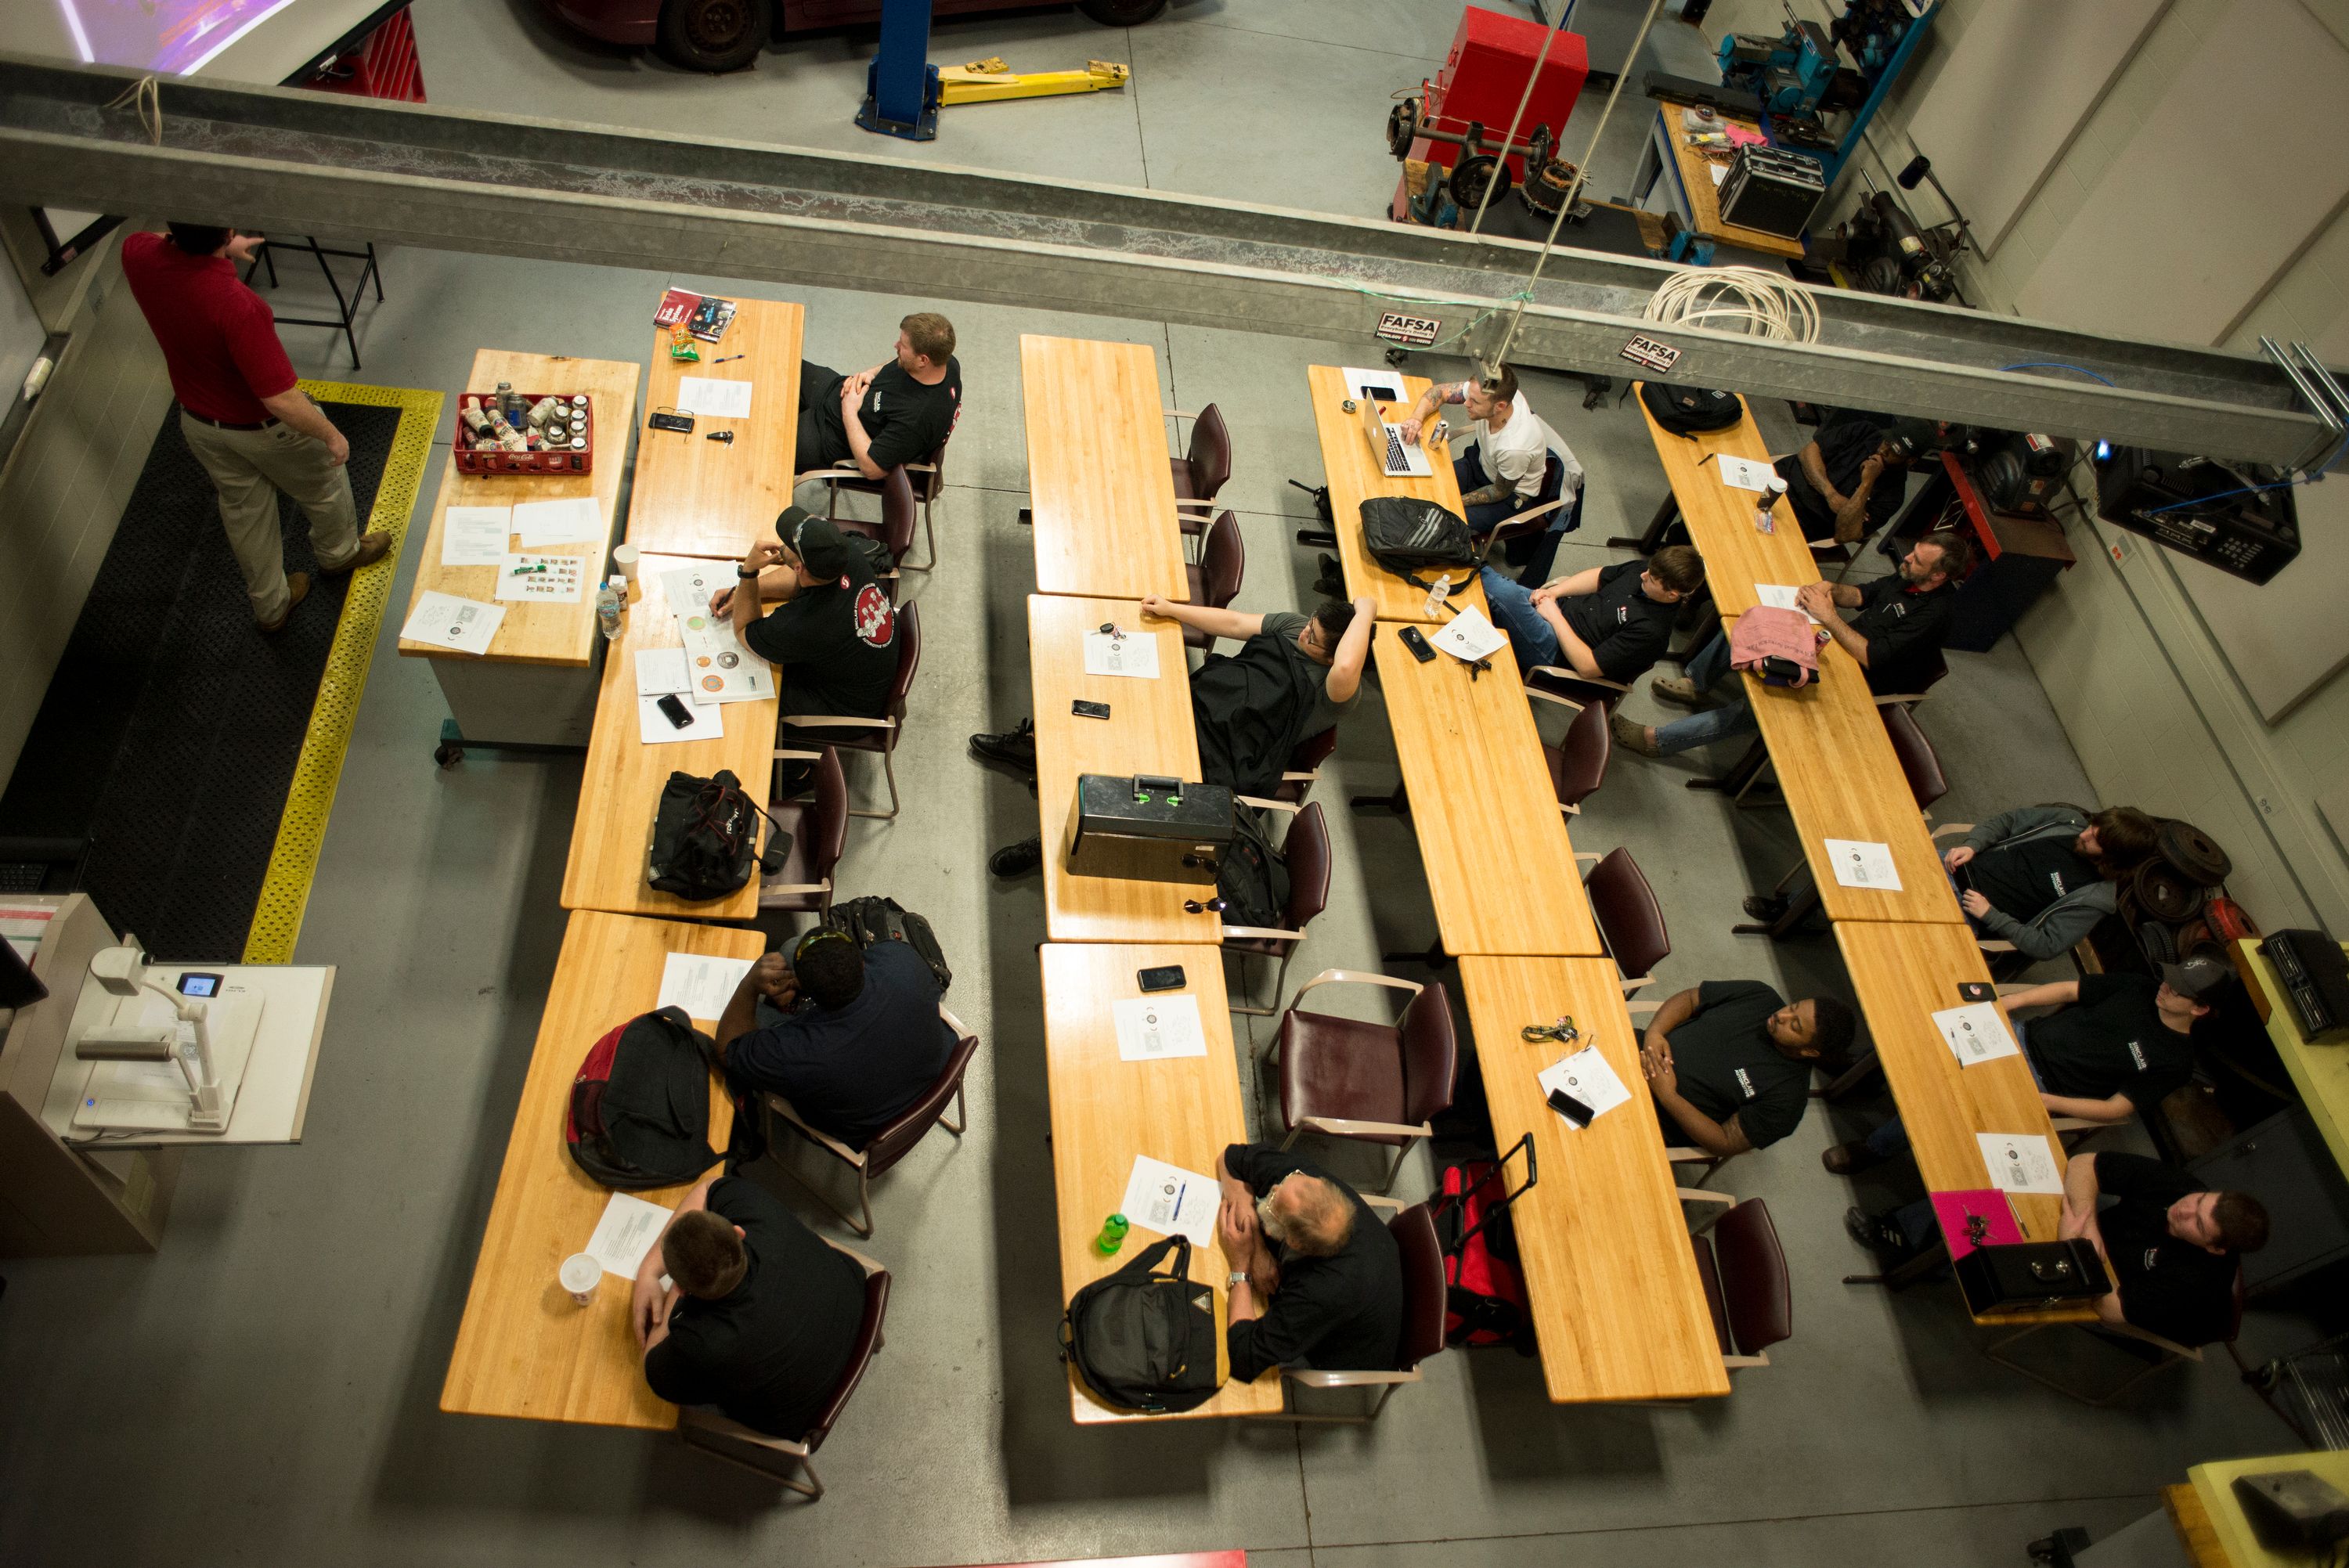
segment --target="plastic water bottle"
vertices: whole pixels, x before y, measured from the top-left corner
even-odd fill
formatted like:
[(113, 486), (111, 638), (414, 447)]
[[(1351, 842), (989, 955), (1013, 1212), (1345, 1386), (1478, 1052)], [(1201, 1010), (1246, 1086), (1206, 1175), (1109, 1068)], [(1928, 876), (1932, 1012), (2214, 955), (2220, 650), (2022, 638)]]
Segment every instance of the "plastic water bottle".
[(1092, 1243), (1097, 1253), (1105, 1256), (1115, 1253), (1121, 1247), (1130, 1229), (1130, 1222), (1123, 1213), (1112, 1213)]
[(1766, 534), (1775, 533), (1775, 505), (1787, 491), (1787, 482), (1781, 477), (1774, 474), (1765, 480), (1755, 515), (1755, 525), (1758, 531)]
[(615, 576), (596, 593), (596, 613), (603, 635), (608, 640), (617, 640), (623, 628), (623, 615), (626, 603), (626, 585), (624, 578)]

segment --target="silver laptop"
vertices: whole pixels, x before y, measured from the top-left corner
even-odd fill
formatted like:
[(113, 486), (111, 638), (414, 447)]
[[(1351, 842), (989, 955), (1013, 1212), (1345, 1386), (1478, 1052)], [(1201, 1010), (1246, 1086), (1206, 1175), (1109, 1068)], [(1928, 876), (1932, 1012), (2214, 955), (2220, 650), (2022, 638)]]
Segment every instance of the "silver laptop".
[(1360, 416), (1375, 459), (1380, 460), (1386, 477), (1432, 478), (1433, 470), (1423, 447), (1404, 441), (1399, 427), (1383, 421), (1380, 414), (1381, 404), (1366, 396), (1359, 403)]

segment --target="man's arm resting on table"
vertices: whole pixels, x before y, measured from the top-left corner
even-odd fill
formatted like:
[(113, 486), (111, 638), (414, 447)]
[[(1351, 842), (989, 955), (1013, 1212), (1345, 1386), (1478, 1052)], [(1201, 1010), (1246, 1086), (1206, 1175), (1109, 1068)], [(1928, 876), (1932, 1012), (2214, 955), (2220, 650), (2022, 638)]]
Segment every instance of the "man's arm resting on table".
[(275, 396), (258, 399), (269, 414), (300, 434), (320, 440), (328, 447), (334, 461), (339, 464), (347, 459), (349, 449), (347, 440), (317, 406), (297, 386)]
[(1216, 636), (1244, 641), (1257, 634), (1262, 628), (1263, 616), (1171, 600), (1158, 595), (1147, 595), (1140, 602), (1143, 614), (1171, 619)]
[(2001, 999), (2010, 1013), (2019, 1009), (2071, 1005), (2078, 1000), (2079, 984), (2075, 980), (2040, 984), (2014, 993)]
[(2071, 1118), (2105, 1124), (2116, 1124), (2126, 1120), (2134, 1111), (2134, 1104), (2126, 1094), (2116, 1093), (2102, 1099), (2063, 1096), (2043, 1091), (2041, 1096), (2044, 1107), (2050, 1116)]
[(1844, 621), (1837, 610), (1858, 603), (1857, 591), (1821, 583), (1811, 585), (1797, 595), (1797, 602), (1863, 669), (1869, 665), (1869, 640)]
[(1365, 594), (1351, 602), (1355, 614), (1333, 654), (1330, 671), (1325, 680), (1325, 691), (1333, 703), (1343, 704), (1350, 700), (1359, 690), (1375, 624), (1375, 600)]

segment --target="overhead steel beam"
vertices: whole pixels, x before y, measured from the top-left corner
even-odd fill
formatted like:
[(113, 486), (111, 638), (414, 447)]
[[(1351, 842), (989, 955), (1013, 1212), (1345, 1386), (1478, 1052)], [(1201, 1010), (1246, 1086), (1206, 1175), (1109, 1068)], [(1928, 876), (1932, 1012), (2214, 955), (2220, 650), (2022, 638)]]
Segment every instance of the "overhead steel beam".
[[(1381, 312), (1400, 309), (1439, 319), (1446, 340), (1513, 306), (1537, 248), (1520, 242), (1143, 191), (730, 141), (688, 142), (640, 132), (174, 77), (160, 83), (160, 146), (132, 108), (106, 108), (137, 73), (0, 54), (0, 198), (371, 238), (419, 246), (985, 302), (1368, 344)], [(1511, 356), (1523, 364), (1594, 373), (1630, 373), (1619, 352), (1634, 332), (1662, 338), (1682, 354), (1671, 378), (1768, 396), (2284, 464), (2302, 459), (2323, 432), (2278, 367), (2259, 357), (2116, 337), (1850, 291), (1820, 290), (1821, 340), (1801, 346), (1640, 322), (1640, 309), (1674, 264), (1592, 252), (1560, 251), (1530, 300)], [(2115, 386), (2061, 370), (2007, 368), (2049, 363), (2077, 367)]]

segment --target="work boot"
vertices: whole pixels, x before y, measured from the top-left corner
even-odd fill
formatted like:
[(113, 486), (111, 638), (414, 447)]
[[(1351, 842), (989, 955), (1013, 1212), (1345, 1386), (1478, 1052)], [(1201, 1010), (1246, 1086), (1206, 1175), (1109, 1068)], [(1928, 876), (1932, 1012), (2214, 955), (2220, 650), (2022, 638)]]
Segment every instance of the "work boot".
[(1314, 590), (1327, 597), (1342, 600), (1348, 599), (1343, 580), (1342, 563), (1336, 555), (1325, 552), (1317, 557), (1319, 574), (1313, 585)]
[(1009, 772), (1027, 781), (1033, 781), (1037, 768), (1033, 719), (1023, 719), (1012, 731), (973, 735), (968, 739), (968, 751), (978, 760)]
[(1697, 710), (1702, 710), (1722, 706), (1722, 699), (1697, 688), (1687, 678), (1664, 676), (1651, 679), (1650, 690), (1652, 696), (1661, 700)]
[(1873, 1168), (1884, 1162), (1882, 1158), (1871, 1151), (1864, 1141), (1853, 1141), (1834, 1146), (1823, 1151), (1821, 1158), (1824, 1168), (1831, 1173), (1847, 1176), (1854, 1175)]
[(1789, 901), (1783, 896), (1773, 894), (1748, 895), (1743, 902), (1743, 910), (1754, 921), (1765, 924), (1775, 924), (1788, 913)]
[(1861, 1209), (1856, 1206), (1847, 1210), (1844, 1225), (1848, 1235), (1860, 1245), (1878, 1253), (1897, 1257), (1911, 1251), (1908, 1240), (1896, 1225), (1868, 1214)]
[(367, 531), (360, 537), (358, 547), (351, 560), (336, 567), (321, 567), (321, 574), (325, 576), (340, 576), (366, 567), (383, 558), (391, 547), (392, 537), (388, 531)]
[(1037, 836), (1006, 847), (994, 852), (988, 862), (989, 872), (999, 879), (1011, 880), (1030, 874), (1040, 867), (1043, 858), (1042, 838)]
[(284, 629), (289, 622), (293, 612), (306, 596), (312, 581), (307, 573), (297, 572), (287, 574), (289, 596), (286, 610), (273, 622), (256, 622), (259, 631), (265, 634), (274, 634)]
[(1652, 758), (1661, 755), (1658, 747), (1650, 736), (1648, 727), (1617, 712), (1609, 717), (1610, 735), (1614, 744), (1644, 756)]

